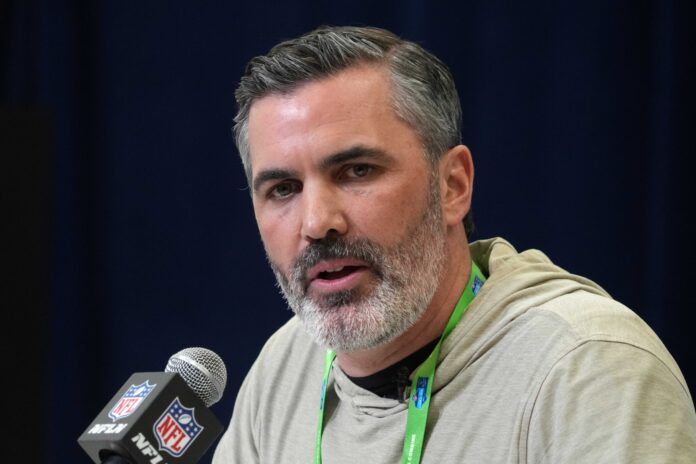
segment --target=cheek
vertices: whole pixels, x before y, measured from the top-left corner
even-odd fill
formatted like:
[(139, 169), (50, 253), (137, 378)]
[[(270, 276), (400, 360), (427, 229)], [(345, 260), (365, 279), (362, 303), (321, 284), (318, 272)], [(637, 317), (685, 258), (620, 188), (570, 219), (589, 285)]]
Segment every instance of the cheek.
[(297, 235), (297, 231), (293, 229), (294, 223), (289, 212), (281, 212), (275, 211), (272, 215), (267, 211), (260, 212), (256, 210), (256, 219), (260, 235), (264, 245), (267, 254), (272, 261), (283, 269), (287, 269), (292, 262), (294, 255), (294, 239)]
[(414, 195), (415, 189), (407, 187), (398, 189), (385, 189), (381, 191), (373, 191), (369, 195), (353, 198), (350, 209), (350, 213), (357, 235), (364, 235), (372, 238), (384, 245), (392, 245), (399, 242), (408, 228), (413, 226), (415, 220), (419, 220), (427, 201), (424, 195)]

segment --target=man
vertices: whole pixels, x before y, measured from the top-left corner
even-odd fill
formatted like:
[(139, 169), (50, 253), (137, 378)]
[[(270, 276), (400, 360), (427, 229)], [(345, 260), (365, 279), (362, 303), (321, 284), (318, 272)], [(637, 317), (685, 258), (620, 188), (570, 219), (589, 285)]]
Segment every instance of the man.
[(518, 253), (502, 238), (468, 244), (474, 169), (471, 154), (460, 142), (461, 109), (451, 75), (443, 64), (425, 50), (386, 31), (372, 28), (323, 28), (281, 44), (249, 63), (236, 94), (239, 108), (234, 131), (250, 185), (256, 218), (270, 263), (287, 302), (296, 315), (267, 342), (239, 392), (232, 420), (215, 453), (215, 463), (288, 462), (366, 463), (531, 462), (693, 462), (696, 458), (696, 416), (688, 388), (675, 362), (653, 332), (632, 312), (613, 300), (596, 284), (555, 267), (539, 250)]

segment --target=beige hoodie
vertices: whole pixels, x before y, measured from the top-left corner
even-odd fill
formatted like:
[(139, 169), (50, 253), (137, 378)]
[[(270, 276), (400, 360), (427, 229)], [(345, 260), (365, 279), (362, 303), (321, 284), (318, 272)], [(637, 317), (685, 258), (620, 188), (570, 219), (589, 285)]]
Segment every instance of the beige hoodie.
[[(537, 249), (518, 253), (502, 238), (472, 243), (472, 256), (489, 278), (456, 328), (443, 344), (435, 377), (422, 463), (696, 463), (696, 415), (689, 391), (677, 365), (658, 338), (638, 316), (614, 300), (592, 281), (568, 273), (553, 264)], [(244, 382), (238, 396), (231, 424), (218, 446), (213, 463), (309, 463), (313, 461), (324, 352), (305, 334), (299, 321), (294, 317), (267, 342)], [(360, 464), (401, 462), (407, 404), (377, 396), (353, 384), (336, 365), (327, 394), (322, 462)]]

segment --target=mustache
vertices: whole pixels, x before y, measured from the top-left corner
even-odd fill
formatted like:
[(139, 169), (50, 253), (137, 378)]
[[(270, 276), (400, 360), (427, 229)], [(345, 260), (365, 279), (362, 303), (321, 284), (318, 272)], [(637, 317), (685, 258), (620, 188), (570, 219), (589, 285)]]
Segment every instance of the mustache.
[(309, 244), (296, 259), (292, 267), (291, 279), (300, 283), (305, 289), (309, 283), (307, 277), (309, 270), (323, 260), (352, 258), (364, 262), (371, 267), (378, 277), (382, 277), (384, 250), (381, 246), (365, 238), (352, 239), (334, 236), (330, 236)]

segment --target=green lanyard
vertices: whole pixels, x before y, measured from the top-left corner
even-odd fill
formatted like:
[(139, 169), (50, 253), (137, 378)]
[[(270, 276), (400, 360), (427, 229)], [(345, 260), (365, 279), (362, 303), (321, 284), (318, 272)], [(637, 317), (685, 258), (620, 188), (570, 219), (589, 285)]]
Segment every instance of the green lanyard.
[[(439, 341), (430, 355), (416, 370), (412, 381), (402, 459), (402, 464), (415, 464), (420, 462), (434, 376), (437, 362), (443, 340), (449, 335), (457, 324), (485, 281), (485, 277), (473, 260), (472, 267), (468, 283), (455, 307), (441, 336)], [(325, 400), (328, 381), (331, 369), (336, 356), (334, 351), (328, 350), (326, 354), (316, 437), (315, 464), (321, 464), (321, 450)]]

